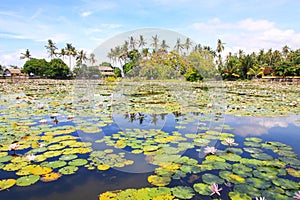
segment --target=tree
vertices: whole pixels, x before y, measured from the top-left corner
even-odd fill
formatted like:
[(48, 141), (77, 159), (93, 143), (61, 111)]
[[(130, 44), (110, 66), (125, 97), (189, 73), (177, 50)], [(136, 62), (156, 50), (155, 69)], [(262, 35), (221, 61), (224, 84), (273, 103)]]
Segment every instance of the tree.
[(138, 47), (143, 49), (143, 48), (146, 44), (145, 40), (144, 39), (143, 35), (141, 35), (139, 36)]
[(29, 59), (30, 60), (31, 59), (31, 55), (29, 49), (28, 49), (24, 52), (26, 53), (21, 53), (20, 59)]
[(45, 47), (47, 50), (49, 54), (49, 58), (50, 56), (52, 60), (53, 56), (57, 54), (55, 51), (56, 49), (57, 51), (57, 47), (56, 47), (54, 42), (50, 39), (49, 38), (48, 43), (49, 44), (45, 45)]
[(73, 47), (71, 43), (67, 43), (65, 49), (65, 55), (69, 56), (69, 66), (70, 70), (72, 68), (71, 65), (71, 57), (77, 56), (76, 55), (76, 51), (75, 47)]
[(182, 48), (183, 50), (183, 44), (182, 46), (180, 38), (177, 38), (176, 45), (175, 43), (174, 49), (177, 53), (181, 52)]
[(188, 52), (192, 45), (192, 42), (190, 38), (186, 38), (186, 40), (184, 46), (186, 50), (187, 55), (188, 53)]
[(89, 60), (93, 66), (95, 64), (97, 60), (95, 58), (95, 54), (93, 53), (91, 53), (89, 57)]
[(83, 63), (84, 62), (88, 59), (86, 54), (87, 53), (83, 51), (85, 50), (81, 50), (77, 52), (76, 57), (76, 64), (77, 66), (81, 66)]
[(135, 49), (136, 42), (134, 38), (133, 37), (132, 35), (129, 39), (129, 46), (131, 50)]
[(23, 66), (23, 72), (29, 74), (27, 75), (31, 75), (33, 74), (37, 76), (43, 76), (46, 72), (49, 66), (48, 62), (44, 59), (39, 59), (33, 58), (31, 59), (26, 61), (24, 65)]
[(70, 76), (70, 69), (62, 60), (58, 58), (54, 58), (49, 62), (49, 66), (45, 73), (48, 77), (53, 78), (69, 78)]
[(224, 44), (226, 43), (222, 43), (221, 39), (218, 39), (217, 42), (217, 47), (216, 51), (220, 54), (224, 49)]
[(169, 47), (166, 42), (166, 40), (162, 40), (161, 47), (161, 48), (163, 52), (167, 52), (167, 50)]
[(152, 37), (152, 41), (151, 45), (154, 47), (154, 51), (156, 52), (158, 48), (158, 46), (159, 40), (157, 35), (153, 36)]

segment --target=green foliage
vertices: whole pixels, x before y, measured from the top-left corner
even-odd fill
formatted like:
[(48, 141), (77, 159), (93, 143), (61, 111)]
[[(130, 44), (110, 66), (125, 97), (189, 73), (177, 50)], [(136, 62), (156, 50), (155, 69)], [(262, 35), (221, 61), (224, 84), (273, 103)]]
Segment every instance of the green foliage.
[(75, 72), (77, 77), (96, 78), (100, 78), (101, 74), (99, 67), (100, 66), (88, 66), (84, 64), (79, 67), (74, 69), (74, 74)]
[(46, 71), (49, 67), (49, 63), (44, 59), (39, 59), (33, 58), (31, 59), (26, 61), (23, 67), (23, 72), (28, 74), (29, 76), (31, 73), (37, 76), (43, 76), (45, 74), (46, 76)]
[(200, 73), (199, 74), (196, 70), (193, 69), (189, 70), (189, 72), (183, 76), (185, 77), (187, 81), (194, 82), (203, 80), (203, 78)]
[(60, 59), (58, 58), (54, 58), (49, 62), (49, 66), (48, 69), (45, 70), (45, 74), (47, 77), (54, 78), (68, 78), (69, 75), (70, 77), (70, 70), (68, 66)]

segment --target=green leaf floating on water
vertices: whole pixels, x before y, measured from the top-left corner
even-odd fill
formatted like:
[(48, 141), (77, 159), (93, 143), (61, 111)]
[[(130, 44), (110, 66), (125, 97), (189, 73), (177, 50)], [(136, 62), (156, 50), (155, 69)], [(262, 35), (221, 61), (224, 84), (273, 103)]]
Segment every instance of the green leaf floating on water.
[(4, 180), (0, 180), (0, 191), (5, 190), (15, 185), (16, 184), (16, 180), (14, 179), (2, 179)]
[(48, 162), (44, 164), (44, 166), (54, 169), (63, 167), (64, 166), (68, 163), (62, 160), (55, 160), (57, 161)]
[(215, 183), (219, 184), (223, 184), (224, 182), (224, 180), (215, 175), (211, 174), (204, 174), (202, 177), (203, 182), (211, 185), (211, 184)]
[(169, 177), (160, 176), (154, 175), (150, 175), (148, 178), (148, 182), (152, 184), (152, 185), (159, 186), (164, 186), (168, 185), (171, 181), (171, 178)]
[(82, 166), (88, 163), (88, 161), (84, 159), (77, 159), (70, 161), (68, 164), (72, 166)]
[(231, 200), (252, 200), (252, 198), (246, 194), (245, 193), (233, 192), (229, 192), (229, 196)]
[(67, 161), (75, 159), (79, 156), (73, 154), (69, 154), (67, 155), (63, 155), (58, 159), (61, 160)]
[(172, 190), (172, 194), (177, 197), (181, 199), (192, 199), (195, 194), (192, 188), (184, 186), (178, 186), (171, 189)]
[(60, 169), (59, 170), (60, 173), (64, 175), (68, 175), (73, 174), (78, 170), (78, 167), (74, 166), (66, 166)]
[(194, 184), (193, 187), (195, 191), (202, 195), (210, 195), (211, 193), (211, 186), (207, 184), (201, 183), (196, 183), (198, 184)]
[(280, 178), (275, 178), (277, 179), (273, 179), (272, 182), (275, 185), (280, 187), (284, 189), (292, 189), (296, 190), (300, 188), (300, 185), (296, 182), (291, 180)]
[(37, 182), (40, 178), (40, 176), (36, 175), (27, 175), (29, 176), (24, 176), (17, 179), (16, 181), (16, 185), (19, 186), (28, 186), (33, 184)]

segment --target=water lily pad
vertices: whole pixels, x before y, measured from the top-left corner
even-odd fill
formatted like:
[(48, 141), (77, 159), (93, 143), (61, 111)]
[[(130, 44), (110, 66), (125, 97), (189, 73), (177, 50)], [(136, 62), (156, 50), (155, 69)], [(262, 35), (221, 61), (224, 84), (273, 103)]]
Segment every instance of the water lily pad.
[(54, 169), (63, 167), (64, 166), (68, 163), (62, 160), (55, 160), (57, 161), (48, 162), (43, 166)]
[(300, 170), (298, 170), (291, 168), (287, 168), (286, 171), (287, 171), (289, 175), (299, 178), (300, 178)]
[(231, 200), (252, 200), (252, 198), (246, 194), (245, 193), (233, 192), (229, 192), (229, 196)]
[(61, 177), (62, 175), (59, 173), (53, 172), (48, 174), (47, 174), (41, 177), (41, 181), (46, 182), (54, 181)]
[(164, 177), (155, 175), (152, 175), (148, 176), (148, 182), (152, 184), (152, 185), (159, 186), (164, 186), (168, 185), (171, 181), (170, 177)]
[(59, 159), (59, 160), (63, 160), (66, 161), (75, 159), (79, 156), (73, 154), (69, 154), (67, 155), (62, 155)]
[(36, 175), (27, 175), (29, 176), (24, 176), (17, 179), (16, 181), (16, 185), (19, 186), (27, 186), (31, 185), (35, 183), (39, 180), (40, 176)]
[(299, 189), (300, 185), (296, 182), (291, 180), (281, 178), (277, 178), (272, 180), (273, 184), (280, 187), (284, 189), (297, 189), (295, 190)]
[(105, 164), (101, 164), (97, 166), (97, 169), (102, 171), (107, 170), (110, 168), (110, 165)]
[(2, 179), (4, 180), (0, 180), (0, 191), (5, 190), (15, 185), (16, 184), (16, 180), (14, 179)]
[(172, 190), (172, 194), (177, 197), (181, 199), (192, 199), (195, 194), (192, 188), (184, 186), (178, 186), (171, 189)]
[(204, 174), (202, 177), (203, 182), (211, 185), (212, 184), (216, 183), (218, 184), (222, 184), (224, 183), (223, 179), (222, 179), (215, 175), (211, 174)]
[(84, 159), (77, 159), (70, 161), (68, 164), (72, 166), (82, 166), (88, 163), (88, 161)]
[(64, 174), (62, 175), (67, 175), (74, 174), (78, 169), (78, 167), (76, 166), (66, 166), (64, 167), (60, 169), (59, 168), (59, 173)]
[(249, 184), (254, 186), (255, 188), (262, 189), (266, 189), (270, 187), (271, 185), (272, 184), (268, 181), (258, 178), (255, 178), (251, 177), (253, 178), (249, 178), (247, 179), (247, 183), (249, 183)]
[(211, 193), (211, 186), (207, 184), (201, 183), (196, 183), (198, 184), (194, 184), (193, 187), (195, 191), (202, 195), (210, 195)]

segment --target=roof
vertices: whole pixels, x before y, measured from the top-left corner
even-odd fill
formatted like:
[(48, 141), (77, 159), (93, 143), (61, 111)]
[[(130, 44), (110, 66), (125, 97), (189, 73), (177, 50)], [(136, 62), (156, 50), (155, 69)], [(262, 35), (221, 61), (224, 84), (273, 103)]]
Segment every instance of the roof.
[(4, 71), (9, 71), (9, 73), (14, 74), (21, 74), (21, 70), (19, 69), (9, 68), (11, 69), (7, 69)]
[(99, 66), (100, 71), (114, 71), (112, 67), (106, 66)]

